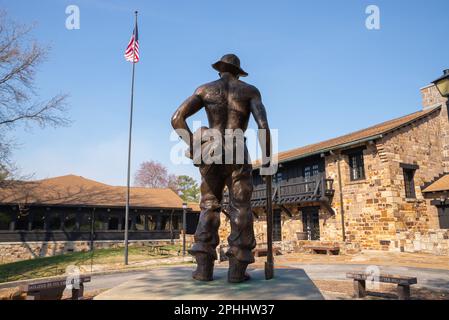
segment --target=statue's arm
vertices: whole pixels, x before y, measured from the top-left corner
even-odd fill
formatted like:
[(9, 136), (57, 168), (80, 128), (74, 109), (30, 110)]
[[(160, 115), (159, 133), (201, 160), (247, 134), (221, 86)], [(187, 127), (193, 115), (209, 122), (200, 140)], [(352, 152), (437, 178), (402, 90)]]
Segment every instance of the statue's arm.
[(250, 102), (251, 112), (258, 126), (259, 132), (259, 141), (261, 146), (262, 152), (262, 164), (269, 167), (271, 159), (271, 136), (265, 106), (263, 105), (261, 96), (259, 91), (256, 88), (254, 94)]
[(192, 146), (193, 142), (193, 135), (188, 125), (187, 124), (186, 119), (194, 114), (200, 110), (203, 106), (203, 102), (198, 89), (194, 94), (185, 100), (176, 111), (173, 115), (171, 121), (172, 127), (176, 130), (185, 130), (188, 134), (189, 139), (188, 141), (186, 135), (181, 135), (181, 137), (189, 146), (191, 151), (193, 150)]

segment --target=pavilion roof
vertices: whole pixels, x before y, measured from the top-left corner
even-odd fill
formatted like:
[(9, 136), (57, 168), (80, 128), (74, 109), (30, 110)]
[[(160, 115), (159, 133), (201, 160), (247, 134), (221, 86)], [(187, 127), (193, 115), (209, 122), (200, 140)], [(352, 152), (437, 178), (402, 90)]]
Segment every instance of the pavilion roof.
[[(126, 187), (122, 186), (113, 186), (105, 184), (79, 176), (73, 175), (67, 175), (52, 178), (34, 181), (11, 181), (4, 183), (0, 188), (0, 203), (9, 204), (80, 206), (125, 207), (126, 199)], [(162, 189), (138, 187), (130, 187), (130, 206), (136, 208), (180, 209), (182, 209), (183, 200), (173, 191), (167, 188)]]

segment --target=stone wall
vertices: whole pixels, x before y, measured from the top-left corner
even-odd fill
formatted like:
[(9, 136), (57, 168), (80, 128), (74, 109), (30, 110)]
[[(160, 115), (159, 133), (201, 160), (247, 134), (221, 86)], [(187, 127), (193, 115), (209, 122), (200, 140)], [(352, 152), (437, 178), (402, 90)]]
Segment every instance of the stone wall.
[[(444, 155), (442, 151), (445, 147), (444, 142), (441, 138), (442, 131), (449, 131), (446, 108), (395, 132), (388, 134), (375, 143), (368, 144), (364, 152), (364, 159), (366, 180), (350, 182), (348, 156), (341, 155), (340, 165), (341, 167), (346, 236), (347, 241), (360, 243), (361, 247), (367, 249), (378, 249), (389, 250), (396, 239), (396, 232), (407, 231), (425, 232), (430, 229), (438, 227), (437, 214), (437, 209), (424, 199), (420, 187), (425, 183), (433, 180), (444, 171)], [(325, 157), (326, 177), (334, 179), (335, 194), (331, 203), (336, 215), (328, 218), (322, 230), (321, 239), (329, 241), (341, 241), (341, 223), (340, 200), (338, 178), (338, 154)], [(416, 199), (406, 199), (404, 183), (403, 170), (400, 163), (415, 164), (419, 166), (415, 176), (415, 183)]]
[[(300, 232), (303, 231), (302, 221), (300, 213), (297, 208), (289, 207), (292, 217), (290, 217), (287, 213), (283, 212), (281, 215), (281, 228), (282, 242), (287, 242), (297, 239), (296, 232)], [(266, 215), (260, 214), (258, 218), (254, 217), (254, 234), (256, 238), (256, 242), (259, 244), (267, 243), (267, 234)], [(227, 245), (227, 238), (231, 231), (229, 219), (222, 213), (219, 231), (220, 244)], [(288, 246), (287, 243), (284, 245)]]
[[(437, 208), (429, 204), (431, 203), (425, 200), (420, 187), (426, 183), (432, 181), (444, 172), (443, 142), (441, 139), (441, 131), (449, 130), (447, 122), (447, 112), (445, 107), (438, 113), (430, 116), (413, 124), (412, 128), (403, 128), (385, 137), (384, 152), (388, 159), (389, 173), (391, 182), (389, 186), (391, 196), (389, 200), (394, 211), (395, 229), (396, 232), (406, 231), (425, 232), (430, 229), (434, 229), (438, 228)], [(405, 193), (403, 170), (399, 165), (402, 163), (419, 165), (419, 167), (414, 176), (416, 199), (407, 199)]]
[[(421, 186), (431, 181), (449, 169), (449, 126), (447, 109), (444, 105), (441, 109), (412, 124), (387, 134), (379, 140), (364, 144), (366, 148), (363, 152), (366, 179), (359, 181), (350, 181), (348, 156), (337, 151), (333, 154), (325, 156), (325, 167), (326, 177), (334, 180), (334, 194), (331, 204), (334, 214), (329, 213), (324, 207), (319, 210), (321, 242), (338, 243), (344, 248), (349, 247), (352, 251), (361, 249), (396, 250), (411, 251), (411, 243), (422, 243), (413, 247), (414, 252), (420, 248), (429, 248), (433, 246), (434, 249), (423, 249), (424, 252), (445, 252), (445, 238), (441, 245), (432, 245), (428, 242), (436, 237), (432, 235), (439, 226), (437, 210), (421, 192)], [(301, 209), (296, 206), (287, 206), (292, 216), (282, 213), (282, 245), (287, 251), (299, 248), (304, 244), (297, 241), (296, 233), (303, 231), (301, 216)], [(405, 193), (404, 178), (401, 163), (419, 165), (414, 178), (416, 199), (407, 199)], [(258, 210), (254, 225), (257, 243), (266, 243), (266, 225), (263, 210)], [(346, 245), (343, 241), (338, 172), (338, 163), (340, 163), (345, 224)], [(220, 242), (226, 246), (230, 228), (229, 221), (222, 215), (220, 230)], [(433, 89), (427, 89), (423, 91), (424, 106), (429, 108), (431, 104), (440, 103)], [(440, 239), (444, 233), (438, 231), (436, 238)], [(423, 235), (417, 240), (418, 234)], [(410, 239), (412, 233), (415, 238)]]
[(391, 251), (417, 253), (426, 253), (438, 255), (449, 255), (449, 230), (435, 229), (430, 229), (426, 232), (402, 231), (397, 233), (395, 241), (391, 241), (390, 249)]
[(390, 238), (395, 234), (393, 212), (391, 202), (390, 193), (388, 189), (390, 182), (388, 178), (388, 168), (379, 155), (378, 145), (374, 144), (367, 144), (367, 148), (363, 151), (366, 179), (358, 181), (350, 181), (349, 166), (349, 161), (348, 156), (336, 154), (330, 156), (325, 159), (327, 177), (334, 179), (334, 184), (335, 194), (333, 198), (332, 205), (336, 215), (330, 217), (326, 223), (326, 227), (322, 233), (322, 240), (333, 241), (342, 241), (342, 237), (340, 194), (340, 189), (338, 175), (338, 160), (340, 163), (342, 186), (346, 241), (351, 242), (358, 242), (364, 248), (380, 249), (382, 241)]
[(424, 87), (420, 89), (420, 90), (422, 97), (422, 103), (423, 109), (428, 109), (436, 106), (441, 104), (445, 104), (447, 100), (447, 98), (442, 97), (435, 85), (431, 84), (429, 85)]
[[(8, 243), (6, 242), (0, 243), (0, 264), (36, 258), (39, 257), (46, 257), (59, 255), (72, 252), (85, 252), (90, 250), (90, 241), (56, 241), (52, 242), (12, 242)], [(124, 241), (94, 241), (94, 249), (115, 248), (124, 247)], [(133, 240), (129, 242), (129, 246), (142, 246), (154, 244), (171, 244), (171, 240)], [(181, 243), (179, 239), (175, 239), (173, 243), (177, 244)], [(187, 244), (191, 243), (191, 237), (187, 237)]]

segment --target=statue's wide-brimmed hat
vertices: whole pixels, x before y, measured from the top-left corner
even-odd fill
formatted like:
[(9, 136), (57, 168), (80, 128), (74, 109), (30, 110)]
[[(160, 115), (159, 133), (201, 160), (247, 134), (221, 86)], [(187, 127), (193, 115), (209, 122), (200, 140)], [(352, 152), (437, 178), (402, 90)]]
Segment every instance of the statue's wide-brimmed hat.
[(240, 66), (240, 60), (236, 55), (232, 54), (225, 54), (220, 60), (213, 64), (212, 63), (212, 67), (216, 70), (220, 72), (230, 72), (238, 75), (244, 77), (248, 76), (248, 73), (243, 70)]

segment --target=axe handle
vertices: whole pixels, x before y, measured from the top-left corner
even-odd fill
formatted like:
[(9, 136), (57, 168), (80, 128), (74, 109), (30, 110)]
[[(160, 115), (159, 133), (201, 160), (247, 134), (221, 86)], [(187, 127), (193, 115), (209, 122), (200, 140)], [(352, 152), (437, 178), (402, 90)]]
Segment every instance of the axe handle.
[(274, 274), (273, 250), (273, 219), (272, 196), (272, 176), (267, 174), (266, 179), (266, 194), (267, 204), (266, 208), (267, 230), (267, 261), (265, 265), (265, 276), (266, 280), (273, 278)]

